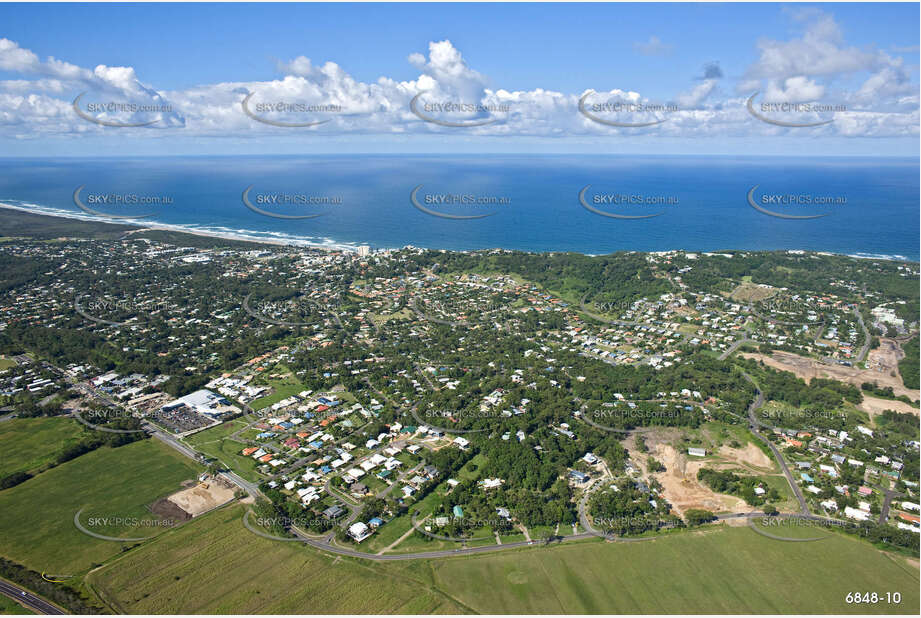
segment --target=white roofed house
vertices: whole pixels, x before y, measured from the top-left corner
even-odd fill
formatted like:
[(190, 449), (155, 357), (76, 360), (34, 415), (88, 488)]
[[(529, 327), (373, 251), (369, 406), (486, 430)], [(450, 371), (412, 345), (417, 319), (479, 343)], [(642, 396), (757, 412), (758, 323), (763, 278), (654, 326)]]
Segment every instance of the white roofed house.
[(348, 533), (355, 541), (359, 543), (367, 538), (372, 534), (372, 530), (364, 522), (357, 522), (349, 526)]
[(851, 508), (853, 507), (845, 506), (844, 513), (846, 517), (860, 521), (866, 521), (870, 515), (869, 511), (857, 509)]

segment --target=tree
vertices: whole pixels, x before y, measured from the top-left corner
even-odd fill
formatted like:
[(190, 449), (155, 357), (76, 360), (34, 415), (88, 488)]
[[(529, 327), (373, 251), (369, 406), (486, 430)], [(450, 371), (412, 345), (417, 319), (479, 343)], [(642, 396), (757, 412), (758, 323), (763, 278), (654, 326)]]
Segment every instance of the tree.
[(699, 509), (689, 509), (685, 514), (685, 518), (689, 526), (698, 526), (715, 520), (716, 518), (715, 514), (709, 510)]

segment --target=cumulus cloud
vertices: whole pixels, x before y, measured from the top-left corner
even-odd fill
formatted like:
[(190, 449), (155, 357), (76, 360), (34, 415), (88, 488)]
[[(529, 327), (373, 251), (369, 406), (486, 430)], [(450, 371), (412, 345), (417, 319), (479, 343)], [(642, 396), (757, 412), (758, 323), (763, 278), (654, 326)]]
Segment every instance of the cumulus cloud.
[[(625, 105), (639, 107), (650, 104), (649, 96), (616, 82), (601, 92), (558, 92), (537, 86), (530, 90), (508, 90), (491, 86), (489, 78), (473, 68), (450, 40), (431, 41), (427, 50), (410, 53), (406, 60), (419, 74), (407, 81), (384, 76), (368, 82), (359, 81), (336, 62), (302, 56), (276, 63), (279, 78), (262, 81), (223, 82), (170, 91), (145, 84), (132, 67), (98, 66), (86, 69), (51, 57), (44, 60), (12, 40), (0, 39), (0, 69), (18, 74), (21, 78), (0, 81), (0, 135), (15, 138), (96, 133), (109, 130), (76, 116), (70, 104), (83, 91), (88, 99), (129, 101), (157, 106), (165, 111), (134, 114), (97, 113), (98, 119), (155, 119), (154, 127), (174, 130), (116, 129), (134, 137), (177, 134), (204, 138), (229, 136), (263, 138), (291, 134), (292, 129), (260, 121), (306, 122), (323, 120), (323, 124), (295, 130), (333, 135), (458, 134), (504, 137), (529, 136), (555, 138), (647, 134), (669, 137), (701, 138), (771, 134), (787, 130), (755, 121), (745, 109), (746, 98), (757, 89), (767, 98), (795, 102), (829, 97), (836, 78), (843, 74), (858, 76), (857, 87), (833, 92), (848, 103), (847, 114), (834, 113), (835, 123), (806, 130), (820, 136), (918, 135), (918, 92), (899, 59), (880, 51), (857, 49), (846, 44), (835, 21), (817, 12), (802, 22), (804, 32), (788, 40), (759, 40), (757, 61), (734, 83), (735, 96), (726, 97), (720, 85), (726, 79), (718, 63), (707, 63), (699, 74), (689, 75), (684, 85), (676, 85), (671, 98), (679, 110), (610, 112)], [(411, 112), (410, 102), (419, 94), (421, 100), (476, 104), (495, 111), (455, 112), (450, 119), (495, 118), (497, 122), (459, 130), (427, 122)], [(612, 127), (580, 114), (579, 100), (588, 93), (587, 103), (605, 108), (594, 115), (632, 124), (666, 120), (650, 128)], [(636, 48), (641, 53), (665, 53), (670, 47), (654, 36)], [(257, 119), (242, 110), (243, 99)]]
[[(760, 89), (770, 92), (772, 97), (789, 102), (799, 102), (833, 94), (840, 100), (849, 99), (854, 103), (869, 103), (872, 97), (904, 95), (917, 90), (912, 84), (900, 58), (893, 58), (882, 50), (847, 46), (839, 26), (832, 16), (815, 9), (794, 12), (795, 20), (806, 25), (801, 35), (787, 40), (762, 39), (758, 42), (759, 58), (748, 69), (738, 85), (738, 92), (742, 93)], [(856, 92), (839, 91), (832, 93), (830, 86), (852, 76), (869, 74), (863, 86)]]

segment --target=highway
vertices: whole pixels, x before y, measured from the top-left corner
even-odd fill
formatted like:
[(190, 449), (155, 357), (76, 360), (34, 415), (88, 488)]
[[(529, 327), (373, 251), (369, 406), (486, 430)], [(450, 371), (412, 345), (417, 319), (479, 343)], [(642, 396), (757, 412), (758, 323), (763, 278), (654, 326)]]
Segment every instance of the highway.
[(0, 593), (29, 608), (40, 614), (59, 615), (63, 615), (67, 613), (56, 606), (33, 594), (29, 591), (3, 580), (0, 580)]

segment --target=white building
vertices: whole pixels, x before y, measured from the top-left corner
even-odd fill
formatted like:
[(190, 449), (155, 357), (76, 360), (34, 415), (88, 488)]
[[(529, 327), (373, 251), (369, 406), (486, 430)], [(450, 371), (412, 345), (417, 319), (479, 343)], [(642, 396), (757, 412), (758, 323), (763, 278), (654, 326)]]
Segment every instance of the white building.
[(349, 527), (348, 532), (351, 537), (357, 542), (360, 542), (369, 537), (372, 533), (371, 529), (363, 522), (356, 522)]

